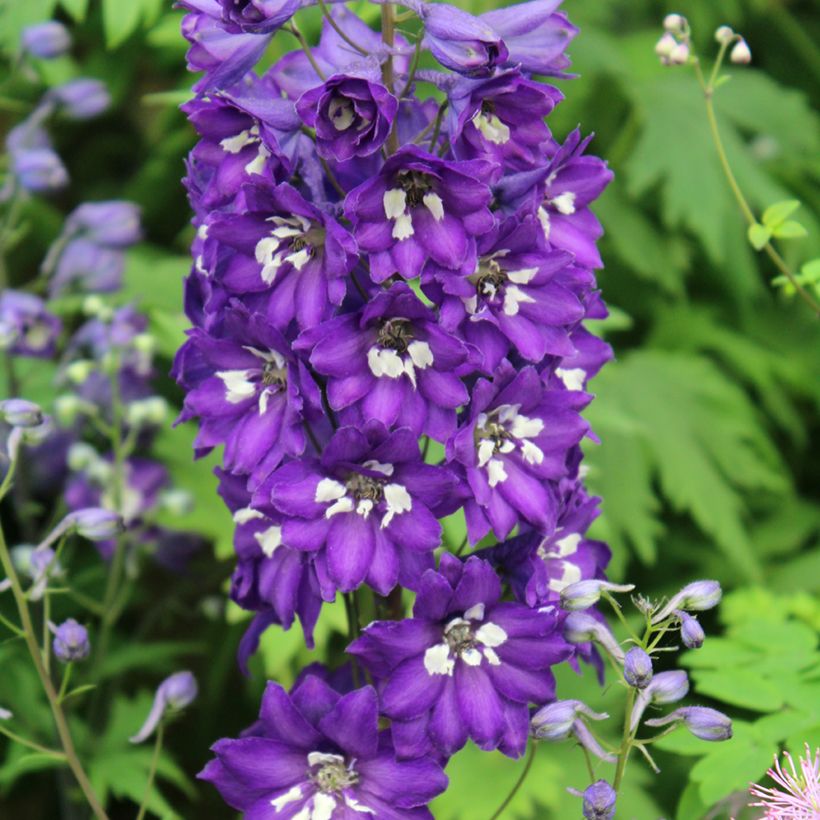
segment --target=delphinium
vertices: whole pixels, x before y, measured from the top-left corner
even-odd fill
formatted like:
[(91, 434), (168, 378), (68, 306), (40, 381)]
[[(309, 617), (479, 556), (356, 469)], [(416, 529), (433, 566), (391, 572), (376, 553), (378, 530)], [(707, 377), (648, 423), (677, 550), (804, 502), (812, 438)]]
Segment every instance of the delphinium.
[[(167, 403), (154, 391), (154, 342), (148, 331), (148, 320), (121, 297), (126, 251), (141, 239), (140, 212), (134, 203), (118, 200), (84, 202), (69, 212), (40, 266), (33, 270), (14, 264), (12, 255), (30, 237), (33, 199), (48, 196), (70, 184), (68, 171), (54, 148), (49, 130), (62, 117), (88, 120), (103, 112), (111, 102), (104, 82), (82, 77), (44, 91), (39, 79), (42, 61), (58, 57), (71, 47), (71, 35), (62, 24), (51, 21), (31, 27), (23, 32), (20, 59), (10, 80), (21, 86), (21, 97), (35, 98), (30, 111), (8, 132), (0, 204), (0, 352), (3, 362), (3, 399), (0, 403), (0, 499), (3, 503), (0, 552), (3, 630), (26, 645), (57, 734), (46, 730), (50, 723), (33, 715), (16, 716), (4, 707), (0, 732), (16, 744), (43, 756), (50, 766), (69, 766), (96, 818), (106, 818), (106, 806), (85, 759), (110, 706), (101, 695), (101, 672), (117, 623), (132, 600), (137, 575), (146, 556), (177, 569), (192, 537), (171, 531), (157, 523), (160, 510), (183, 508), (187, 501), (172, 489), (166, 467), (150, 457), (151, 442), (168, 417)], [(93, 574), (101, 582), (87, 585), (72, 574), (72, 563), (90, 564), (77, 542), (90, 539), (100, 553)], [(44, 737), (32, 740), (25, 725), (42, 727)], [(169, 707), (184, 705), (178, 695)]]
[[(269, 625), (289, 628), (298, 616), (308, 644), (323, 604), (344, 597), (351, 641), (344, 666), (308, 668), (290, 692), (269, 682), (258, 722), (236, 739), (219, 741), (202, 776), (248, 817), (423, 817), (427, 803), (447, 785), (441, 768), (468, 740), (517, 758), (531, 745), (530, 709), (555, 699), (552, 665), (600, 658), (590, 644), (566, 639), (558, 595), (571, 583), (602, 578), (609, 550), (585, 535), (599, 504), (584, 488), (581, 441), (592, 433), (580, 413), (591, 399), (587, 384), (612, 353), (582, 322), (606, 316), (593, 272), (602, 265), (595, 243), (603, 231), (589, 207), (613, 176), (577, 130), (559, 140), (544, 121), (563, 96), (537, 76), (566, 77), (566, 46), (578, 32), (555, 2), (538, 0), (476, 16), (442, 3), (381, 4), (379, 32), (343, 6), (323, 4), (319, 44), (310, 44), (299, 27), (301, 3), (183, 0), (189, 67), (203, 73), (184, 109), (201, 138), (188, 158), (186, 183), (194, 215), (193, 267), (185, 287), (187, 314), (193, 325), (175, 363), (175, 376), (187, 392), (181, 419), (199, 418), (198, 454), (224, 446), (220, 490), (235, 519), (237, 563), (230, 596), (255, 615), (238, 651), (243, 668)], [(274, 36), (290, 37), (296, 48), (262, 72), (254, 70)], [(462, 544), (443, 540), (441, 518), (458, 513), (465, 522)], [(411, 616), (404, 590), (416, 595)]]

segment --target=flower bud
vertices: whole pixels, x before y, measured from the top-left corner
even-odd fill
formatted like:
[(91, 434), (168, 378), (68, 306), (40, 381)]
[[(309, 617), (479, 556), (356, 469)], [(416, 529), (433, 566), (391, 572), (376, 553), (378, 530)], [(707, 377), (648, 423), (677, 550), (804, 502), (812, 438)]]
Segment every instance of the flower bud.
[(71, 48), (71, 38), (67, 28), (57, 21), (49, 21), (25, 27), (22, 32), (21, 39), (23, 50), (35, 57), (46, 59), (53, 59), (66, 53)]
[(13, 713), (10, 711), (0, 706), (0, 720), (7, 720), (13, 718)]
[(722, 741), (732, 738), (732, 722), (726, 715), (714, 709), (706, 707), (682, 707), (663, 717), (645, 721), (646, 725), (656, 727), (662, 726), (679, 721), (683, 722), (692, 734), (701, 739), (709, 741)]
[(140, 211), (137, 205), (127, 201), (112, 200), (106, 201), (85, 203), (77, 207), (69, 216), (66, 223), (66, 231), (80, 233), (91, 242), (111, 247), (125, 248), (139, 241), (141, 237), (140, 218)]
[(83, 660), (90, 654), (90, 643), (87, 629), (72, 618), (57, 626), (50, 623), (49, 627), (55, 637), (52, 645), (55, 656), (63, 663), (68, 663)]
[(590, 579), (570, 584), (561, 591), (560, 598), (560, 606), (564, 609), (570, 611), (587, 609), (597, 603), (601, 596), (602, 591), (623, 592), (629, 592), (634, 589), (634, 585), (620, 585), (597, 579)]
[(735, 36), (735, 34), (732, 28), (726, 25), (721, 25), (715, 32), (715, 40), (722, 45), (728, 45)]
[(195, 507), (195, 503), (193, 495), (189, 492), (183, 489), (176, 488), (163, 491), (160, 495), (159, 502), (161, 507), (176, 516), (183, 516), (192, 512)]
[(105, 322), (109, 322), (113, 317), (113, 309), (97, 294), (87, 296), (83, 301), (82, 306), (83, 313), (87, 316), (93, 317)]
[(587, 820), (611, 820), (615, 815), (616, 793), (610, 784), (604, 780), (598, 780), (587, 788), (583, 793), (583, 817)]
[(678, 44), (676, 39), (672, 34), (665, 32), (656, 43), (655, 48), (655, 54), (662, 58), (669, 58), (672, 52)]
[(689, 45), (686, 43), (678, 43), (671, 51), (668, 58), (670, 64), (675, 65), (683, 65), (687, 63), (689, 59), (690, 53)]
[(69, 179), (67, 171), (60, 158), (52, 149), (45, 147), (38, 147), (12, 152), (11, 156), (14, 176), (21, 187), (32, 193), (45, 193), (61, 189), (67, 185)]
[(618, 662), (623, 663), (624, 659), (624, 652), (608, 628), (594, 617), (585, 612), (571, 612), (567, 617), (564, 623), (563, 632), (564, 638), (571, 643), (583, 643), (594, 641), (602, 645)]
[(122, 519), (117, 513), (103, 508), (85, 508), (72, 513), (68, 516), (76, 530), (80, 535), (92, 541), (103, 541), (116, 537), (123, 529)]
[(96, 410), (95, 406), (75, 395), (70, 393), (59, 395), (54, 401), (54, 413), (60, 425), (65, 426), (70, 426), (82, 415), (87, 413), (90, 414)]
[(665, 31), (674, 34), (682, 33), (686, 27), (687, 23), (686, 18), (679, 14), (673, 13), (665, 16), (663, 22), (663, 27)]
[(675, 702), (683, 698), (688, 693), (689, 687), (688, 678), (685, 672), (681, 670), (674, 670), (655, 674), (648, 686), (639, 692), (634, 704), (630, 720), (631, 729), (634, 731), (640, 721), (644, 711), (649, 704), (663, 704)]
[(196, 680), (191, 672), (183, 671), (174, 674), (164, 680), (157, 689), (151, 709), (143, 725), (136, 735), (130, 738), (131, 743), (141, 743), (151, 735), (167, 712), (175, 712), (181, 710), (190, 704), (196, 697), (198, 693), (198, 688)]
[(126, 417), (128, 424), (136, 427), (140, 427), (146, 425), (161, 425), (167, 418), (169, 409), (168, 404), (162, 397), (155, 396), (133, 402), (127, 406)]
[(14, 427), (33, 427), (43, 423), (43, 414), (41, 408), (36, 404), (24, 399), (11, 398), (6, 400), (0, 401), (0, 418), (8, 424)]
[(718, 604), (722, 596), (722, 592), (719, 582), (712, 580), (702, 580), (688, 584), (672, 597), (667, 604), (652, 617), (652, 623), (656, 624), (668, 617), (676, 610), (688, 610), (701, 611), (711, 609)]
[(649, 655), (640, 647), (634, 646), (626, 653), (624, 665), (624, 678), (630, 686), (640, 689), (645, 689), (651, 682), (653, 675), (653, 670), (652, 661)]
[(543, 707), (534, 714), (531, 720), (532, 733), (538, 740), (558, 741), (568, 737), (579, 713), (587, 716), (595, 720), (603, 720), (609, 718), (608, 714), (595, 712), (579, 700), (564, 700), (554, 702)]
[(70, 446), (67, 456), (67, 463), (69, 468), (74, 471), (80, 471), (87, 470), (101, 458), (96, 450), (89, 444), (85, 442), (76, 442)]
[(90, 119), (104, 112), (110, 106), (111, 98), (106, 86), (102, 81), (90, 78), (77, 78), (54, 88), (49, 93), (49, 98), (57, 103), (68, 117), (78, 120)]
[(732, 49), (730, 53), (730, 61), (735, 64), (747, 64), (751, 62), (752, 56), (749, 46), (743, 38), (741, 38)]
[(702, 646), (705, 639), (705, 634), (703, 629), (695, 617), (691, 616), (684, 611), (679, 610), (674, 613), (680, 618), (681, 626), (680, 632), (682, 642), (687, 648), (696, 649)]
[(573, 724), (572, 733), (579, 744), (596, 757), (607, 762), (613, 763), (617, 760), (616, 756), (606, 751), (599, 743), (585, 723), (581, 720), (576, 720)]
[(96, 366), (94, 362), (90, 360), (78, 360), (71, 363), (66, 367), (65, 372), (68, 379), (75, 384), (81, 384), (87, 380), (90, 375), (94, 372)]
[(148, 354), (154, 354), (156, 347), (156, 340), (154, 336), (148, 333), (142, 333), (133, 337), (132, 344), (135, 350), (141, 353)]

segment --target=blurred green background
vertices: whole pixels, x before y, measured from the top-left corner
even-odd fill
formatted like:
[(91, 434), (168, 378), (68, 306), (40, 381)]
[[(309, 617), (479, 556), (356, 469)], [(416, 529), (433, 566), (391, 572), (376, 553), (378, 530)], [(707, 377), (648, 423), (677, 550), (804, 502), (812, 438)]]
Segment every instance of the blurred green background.
[[(715, 746), (674, 735), (661, 745), (681, 756), (658, 753), (662, 776), (633, 759), (618, 818), (741, 818), (748, 781), (761, 778), (779, 744), (800, 752), (804, 741), (820, 746), (820, 656), (817, 652), (820, 575), (817, 428), (820, 389), (817, 322), (806, 307), (770, 286), (776, 271), (746, 243), (745, 227), (721, 171), (708, 133), (702, 97), (689, 68), (663, 69), (652, 51), (665, 12), (686, 14), (702, 54), (714, 55), (713, 30), (725, 22), (744, 35), (753, 53), (752, 67), (733, 67), (717, 98), (721, 128), (739, 182), (758, 213), (775, 201), (794, 198), (810, 237), (780, 246), (793, 269), (820, 254), (820, 117), (820, 3), (809, 0), (683, 0), (675, 6), (651, 0), (566, 0), (563, 8), (582, 31), (569, 50), (578, 79), (558, 83), (567, 97), (549, 120), (559, 139), (577, 125), (595, 133), (594, 152), (608, 159), (617, 177), (596, 208), (605, 228), (600, 286), (613, 314), (600, 327), (617, 358), (592, 384), (597, 398), (587, 413), (603, 444), (588, 447), (589, 483), (605, 500), (594, 534), (611, 544), (613, 579), (629, 578), (645, 595), (660, 596), (697, 577), (716, 577), (729, 594), (721, 608), (702, 620), (709, 636), (705, 648), (685, 655), (696, 693), (689, 701), (723, 708), (735, 718), (736, 740)], [(142, 208), (147, 241), (130, 253), (125, 294), (149, 313), (166, 372), (186, 324), (181, 314), (181, 281), (188, 269), (189, 211), (179, 179), (194, 135), (176, 106), (188, 97), (180, 14), (160, 0), (7, 0), (0, 4), (0, 48), (12, 55), (22, 26), (55, 16), (75, 23), (73, 55), (43, 66), (46, 84), (82, 73), (106, 80), (116, 101), (109, 114), (90, 123), (65, 123), (55, 130), (56, 145), (72, 176), (72, 186), (58, 198), (32, 203), (30, 236), (15, 252), (13, 278), (25, 282), (56, 234), (63, 214), (82, 201), (109, 198), (134, 199)], [(156, 580), (156, 652), (139, 660), (155, 676), (178, 666), (179, 652), (202, 679), (199, 709), (170, 734), (170, 747), (183, 772), (167, 770), (166, 817), (230, 817), (210, 788), (191, 787), (189, 779), (207, 759), (207, 745), (251, 722), (265, 675), (288, 682), (301, 665), (318, 657), (304, 649), (300, 631), (268, 633), (252, 681), (241, 679), (233, 665), (233, 649), (243, 627), (240, 613), (218, 608), (230, 566), (231, 519), (215, 499), (209, 461), (192, 464), (189, 428), (163, 432), (158, 446), (179, 484), (195, 493), (198, 507), (183, 524), (214, 539), (216, 571), (205, 584)], [(433, 808), (439, 818), (483, 818), (502, 800), (522, 764), (467, 748), (450, 764), (451, 789)], [(585, 787), (582, 755), (564, 746), (540, 749), (534, 769), (507, 816), (534, 819), (578, 816), (579, 804), (564, 787)], [(0, 776), (0, 817), (50, 818), (49, 800), (10, 752)], [(616, 691), (601, 695), (595, 682), (563, 670), (558, 696), (584, 698), (617, 714)], [(318, 637), (319, 651), (344, 645), (345, 616), (332, 606), (324, 611)], [(115, 797), (129, 795), (118, 774), (128, 763), (111, 764), (110, 788)], [(144, 694), (123, 704), (123, 720), (145, 708)], [(3, 131), (20, 116), (0, 100)], [(179, 404), (177, 388), (167, 379), (159, 390)], [(462, 5), (477, 13), (497, 4), (483, 0)], [(319, 20), (311, 10), (301, 28), (315, 33)], [(270, 56), (293, 45), (283, 34)], [(190, 643), (176, 654), (166, 648), (169, 641)]]

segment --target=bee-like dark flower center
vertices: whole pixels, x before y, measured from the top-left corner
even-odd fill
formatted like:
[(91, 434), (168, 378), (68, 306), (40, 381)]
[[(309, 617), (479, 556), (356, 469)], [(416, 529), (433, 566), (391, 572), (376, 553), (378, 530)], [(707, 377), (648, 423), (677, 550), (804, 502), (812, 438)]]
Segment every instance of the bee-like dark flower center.
[(380, 347), (392, 349), (400, 353), (406, 353), (409, 343), (413, 340), (412, 325), (407, 319), (390, 319), (383, 322), (378, 332), (377, 340)]
[(287, 383), (287, 372), (285, 367), (277, 366), (277, 363), (273, 361), (266, 362), (262, 370), (262, 384), (267, 387), (275, 386), (281, 389), (285, 387)]
[(326, 794), (335, 794), (359, 783), (359, 776), (350, 763), (349, 767), (341, 755), (317, 753), (311, 753), (308, 758), (311, 765), (309, 776), (320, 791)]
[(492, 258), (487, 258), (481, 260), (476, 271), (469, 279), (474, 282), (478, 295), (484, 297), (491, 299), (497, 296), (499, 291), (507, 281), (507, 276), (504, 270), (500, 266), (497, 260)]
[(511, 433), (501, 424), (495, 421), (491, 421), (482, 429), (477, 428), (476, 434), (479, 441), (487, 440), (493, 443), (493, 453), (499, 453), (504, 447), (504, 443), (512, 439)]
[(368, 500), (378, 503), (384, 496), (384, 482), (374, 478), (357, 473), (353, 473), (348, 479), (346, 483), (346, 487), (357, 501)]
[(398, 182), (401, 188), (405, 193), (408, 206), (415, 207), (422, 205), (424, 200), (424, 195), (432, 190), (432, 180), (428, 175), (421, 172), (410, 170), (399, 171)]
[(444, 637), (446, 642), (452, 651), (456, 654), (460, 654), (464, 651), (475, 647), (476, 643), (471, 627), (470, 623), (458, 621), (445, 631)]

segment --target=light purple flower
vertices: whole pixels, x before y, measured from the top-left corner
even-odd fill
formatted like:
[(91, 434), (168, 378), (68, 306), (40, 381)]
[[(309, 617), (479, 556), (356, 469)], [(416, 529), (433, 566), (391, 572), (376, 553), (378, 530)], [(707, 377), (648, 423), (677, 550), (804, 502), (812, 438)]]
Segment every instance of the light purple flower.
[(585, 820), (612, 820), (615, 816), (616, 800), (617, 796), (615, 791), (606, 780), (598, 780), (581, 793), (574, 789), (568, 790), (573, 794), (583, 798), (583, 806), (582, 813)]
[(496, 748), (514, 757), (523, 754), (529, 732), (529, 703), (542, 704), (554, 697), (555, 683), (549, 667), (569, 657), (570, 650), (556, 631), (556, 614), (534, 610), (517, 603), (501, 601), (501, 582), (489, 564), (474, 556), (464, 562), (444, 552), (439, 570), (425, 572), (418, 590), (412, 618), (401, 621), (381, 621), (370, 624), (359, 638), (348, 648), (380, 682), (380, 708), (392, 721), (392, 732), (399, 754), (410, 757), (434, 750), (449, 757), (471, 738), (483, 750)]
[(656, 727), (682, 722), (694, 736), (707, 741), (721, 741), (730, 739), (732, 735), (732, 722), (726, 715), (713, 708), (693, 706), (693, 707), (680, 707), (664, 717), (647, 720), (644, 725)]
[(446, 788), (448, 780), (437, 763), (425, 757), (409, 761), (397, 761), (388, 731), (379, 731), (376, 693), (370, 686), (341, 695), (317, 676), (306, 675), (289, 696), (277, 683), (269, 682), (265, 691), (258, 722), (240, 738), (219, 740), (213, 747), (215, 757), (198, 776), (214, 785), (228, 804), (248, 818), (321, 818), (337, 820), (360, 817), (389, 818), (393, 820), (433, 820), (425, 805)]
[(349, 193), (345, 201), (345, 214), (354, 224), (354, 234), (361, 250), (370, 253), (370, 273), (373, 280), (380, 283), (396, 273), (408, 280), (417, 277), (429, 258), (443, 268), (472, 273), (476, 261), (475, 238), (493, 228), (494, 218), (488, 208), (491, 196), (488, 185), (495, 175), (494, 166), (483, 159), (460, 162), (443, 160), (411, 144), (401, 149), (386, 161), (378, 174)]
[(561, 700), (547, 705), (538, 710), (531, 718), (531, 726), (533, 734), (538, 740), (557, 741), (568, 738), (573, 729), (576, 722), (581, 715), (594, 720), (605, 720), (610, 716), (606, 713), (597, 713), (578, 700)]
[(23, 399), (11, 398), (0, 401), (0, 420), (13, 427), (33, 427), (42, 424), (44, 418), (41, 407), (33, 402)]
[(699, 648), (703, 645), (705, 638), (705, 634), (703, 629), (695, 617), (691, 616), (683, 610), (676, 610), (674, 614), (680, 619), (680, 633), (683, 644), (690, 649), (695, 649)]
[(416, 438), (407, 427), (389, 433), (383, 425), (371, 420), (361, 430), (342, 426), (325, 447), (320, 460), (304, 458), (278, 468), (257, 493), (264, 504), (268, 498), (283, 516), (282, 541), (292, 548), (315, 553), (316, 570), (325, 600), (333, 601), (336, 591), (350, 592), (365, 581), (384, 596), (397, 584), (416, 589), (422, 572), (433, 564), (432, 552), (440, 543), (441, 527), (436, 517), (453, 511), (458, 502), (449, 471), (422, 463)]
[(68, 174), (59, 156), (51, 148), (41, 147), (11, 152), (12, 171), (19, 185), (26, 190), (35, 193), (45, 193), (58, 190), (65, 187), (68, 183)]
[(12, 355), (48, 358), (53, 355), (57, 338), (62, 328), (62, 323), (58, 317), (50, 313), (42, 299), (32, 294), (6, 289), (0, 295), (0, 347)]
[(167, 715), (183, 710), (195, 700), (198, 694), (198, 686), (194, 675), (188, 671), (182, 671), (173, 674), (164, 680), (157, 689), (151, 709), (144, 723), (136, 735), (130, 738), (131, 743), (138, 744), (143, 742), (152, 735), (162, 719)]
[(41, 59), (53, 59), (66, 53), (71, 48), (71, 37), (65, 26), (57, 21), (52, 20), (28, 26), (22, 30), (21, 41), (23, 49), (30, 54)]
[(91, 119), (98, 116), (108, 109), (111, 103), (111, 96), (104, 82), (91, 78), (77, 78), (51, 89), (46, 96), (46, 101), (55, 103), (61, 112), (72, 119), (81, 120)]
[(57, 626), (49, 622), (49, 628), (54, 636), (52, 647), (55, 655), (62, 663), (69, 663), (84, 660), (90, 653), (91, 648), (87, 629), (80, 624), (75, 619), (71, 618)]
[(650, 684), (653, 674), (653, 667), (651, 657), (640, 647), (634, 646), (627, 651), (624, 662), (624, 678), (629, 685), (638, 689), (644, 689)]

